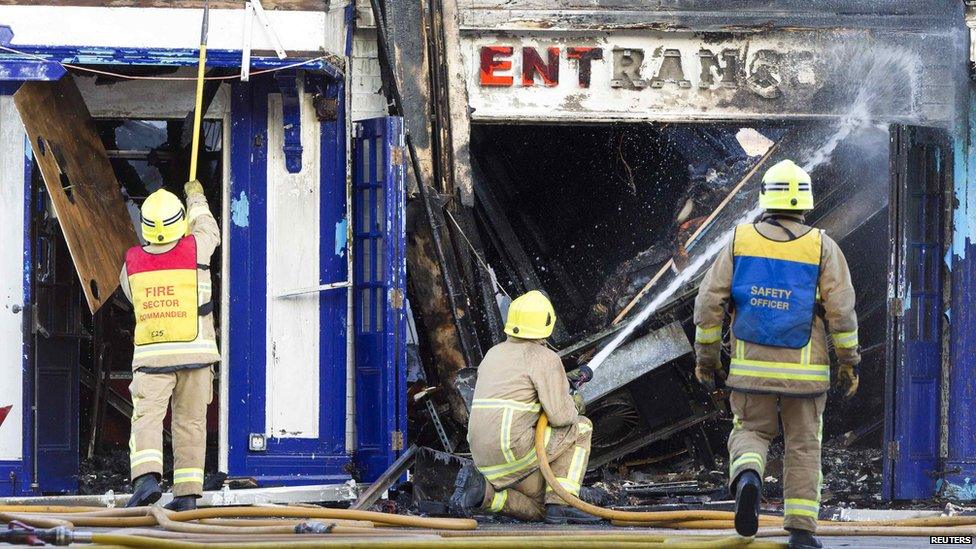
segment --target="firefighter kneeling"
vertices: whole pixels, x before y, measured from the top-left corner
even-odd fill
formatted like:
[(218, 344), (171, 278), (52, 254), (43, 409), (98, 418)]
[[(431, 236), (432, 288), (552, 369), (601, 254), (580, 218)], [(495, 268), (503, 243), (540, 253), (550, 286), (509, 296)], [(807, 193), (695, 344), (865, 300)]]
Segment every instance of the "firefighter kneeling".
[(532, 291), (513, 301), (509, 309), (505, 329), (508, 339), (489, 350), (480, 365), (468, 428), (468, 437), (474, 464), (461, 470), (450, 505), (456, 514), (466, 515), (475, 510), (502, 514), (526, 521), (544, 521), (555, 524), (599, 522), (599, 518), (569, 507), (548, 486), (540, 471), (534, 445), (536, 424), (543, 410), (548, 417), (550, 426), (546, 434), (546, 447), (553, 471), (566, 490), (594, 503), (600, 496), (596, 489), (580, 488), (589, 457), (592, 428), (591, 421), (584, 416), (581, 395), (570, 395), (570, 386), (560, 358), (543, 343), (552, 333), (556, 317), (552, 305), (541, 292)]
[(735, 527), (740, 535), (751, 536), (757, 532), (762, 479), (768, 447), (782, 423), (785, 441), (784, 474), (784, 527), (791, 532), (790, 548), (821, 548), (814, 535), (820, 508), (822, 419), (829, 382), (829, 359), (826, 334), (829, 327), (840, 366), (837, 377), (847, 397), (855, 393), (858, 382), (857, 366), (860, 360), (854, 290), (846, 260), (838, 245), (822, 232), (803, 224), (805, 211), (814, 208), (810, 175), (788, 159), (774, 166), (764, 175), (759, 203), (765, 211), (760, 223), (737, 226), (730, 244), (718, 256), (702, 282), (695, 306), (697, 378), (713, 390), (716, 373), (721, 373), (722, 324), (727, 304), (732, 311), (731, 342), (732, 356), (727, 386), (732, 389), (730, 403), (735, 418), (728, 443), (730, 458), (730, 488), (736, 498)]

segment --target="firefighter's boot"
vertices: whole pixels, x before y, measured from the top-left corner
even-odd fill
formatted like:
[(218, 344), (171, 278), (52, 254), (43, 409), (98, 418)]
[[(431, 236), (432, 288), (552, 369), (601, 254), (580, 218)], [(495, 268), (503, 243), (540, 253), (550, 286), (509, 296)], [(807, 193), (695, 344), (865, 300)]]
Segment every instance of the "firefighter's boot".
[(760, 508), (761, 490), (761, 480), (755, 472), (748, 470), (741, 474), (736, 485), (736, 502), (734, 522), (736, 532), (740, 535), (747, 537), (754, 536), (758, 529), (758, 520)]
[(174, 497), (172, 501), (163, 507), (169, 510), (178, 512), (194, 510), (197, 508), (196, 500), (196, 496), (191, 495), (189, 496), (180, 496)]
[(486, 489), (486, 480), (473, 464), (466, 464), (459, 472), (455, 482), (455, 488), (449, 503), (452, 515), (467, 517), (474, 511), (482, 507), (484, 501)]
[(789, 549), (821, 549), (822, 545), (812, 533), (805, 530), (793, 529), (789, 529), (790, 535), (788, 545)]
[(602, 519), (599, 517), (589, 514), (567, 505), (553, 504), (546, 504), (545, 509), (545, 522), (549, 524), (590, 524), (599, 523)]
[(133, 484), (133, 494), (125, 505), (125, 508), (146, 506), (154, 503), (159, 500), (162, 494), (156, 475), (152, 473), (148, 473), (138, 477)]

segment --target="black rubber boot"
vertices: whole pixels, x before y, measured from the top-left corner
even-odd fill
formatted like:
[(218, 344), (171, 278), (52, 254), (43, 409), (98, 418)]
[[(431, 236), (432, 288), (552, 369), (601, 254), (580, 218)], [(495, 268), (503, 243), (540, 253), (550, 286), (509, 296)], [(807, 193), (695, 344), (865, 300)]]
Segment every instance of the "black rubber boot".
[(128, 508), (133, 507), (138, 507), (150, 505), (159, 500), (162, 494), (156, 475), (152, 473), (142, 475), (135, 479), (133, 486), (133, 494), (127, 502), (124, 507)]
[(544, 521), (549, 524), (592, 524), (601, 522), (601, 518), (584, 512), (567, 505), (551, 504), (546, 504)]
[(464, 465), (455, 480), (455, 489), (450, 499), (449, 506), (452, 514), (456, 516), (467, 517), (474, 511), (482, 507), (484, 501), (486, 489), (486, 480), (473, 464)]
[(788, 544), (789, 549), (821, 549), (823, 546), (811, 532), (797, 529), (788, 529), (790, 536)]
[(609, 497), (609, 492), (603, 488), (583, 486), (585, 487), (581, 487), (580, 493), (578, 497), (585, 502), (597, 506), (605, 506)]
[(734, 523), (736, 532), (741, 536), (750, 537), (755, 535), (758, 529), (758, 520), (760, 508), (761, 490), (761, 480), (754, 471), (745, 471), (740, 476), (736, 484), (736, 503)]
[(164, 506), (165, 509), (178, 512), (194, 510), (197, 508), (196, 502), (197, 496), (180, 496), (174, 497), (172, 501)]

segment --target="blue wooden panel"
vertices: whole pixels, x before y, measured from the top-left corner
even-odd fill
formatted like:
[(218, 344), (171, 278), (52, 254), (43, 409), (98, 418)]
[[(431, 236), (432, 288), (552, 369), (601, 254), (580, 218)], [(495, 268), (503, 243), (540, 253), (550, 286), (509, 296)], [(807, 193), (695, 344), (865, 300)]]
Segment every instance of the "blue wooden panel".
[[(345, 469), (350, 457), (345, 453), (345, 383), (347, 304), (344, 291), (320, 293), (320, 384), (319, 437), (315, 439), (268, 438), (267, 451), (251, 452), (248, 447), (249, 433), (266, 433), (266, 418), (267, 206), (269, 189), (267, 184), (268, 94), (279, 92), (269, 77), (255, 77), (248, 83), (235, 82), (232, 86), (231, 179), (229, 232), (231, 301), (230, 316), (228, 467), (230, 475), (254, 476), (265, 485), (340, 483), (351, 478)], [(322, 157), (321, 168), (321, 226), (306, 230), (318, 230), (320, 235), (320, 279), (324, 283), (346, 279), (345, 242), (337, 242), (336, 225), (345, 221), (345, 137), (342, 83), (317, 75), (306, 82), (306, 90), (320, 89), (326, 96), (338, 99), (340, 114), (337, 122), (323, 122), (321, 130)]]
[(896, 128), (893, 140), (893, 198), (891, 203), (896, 209), (891, 227), (895, 253), (892, 264), (896, 295), (903, 299), (903, 315), (892, 317), (890, 329), (889, 388), (886, 403), (888, 414), (886, 437), (889, 446), (885, 469), (884, 496), (890, 499), (918, 499), (932, 497), (935, 492), (935, 473), (940, 471), (939, 454), (940, 394), (943, 335), (943, 260), (944, 256), (943, 217), (943, 195), (950, 152), (939, 132), (919, 128)]
[(78, 366), (80, 358), (80, 348), (78, 339), (54, 336), (46, 339), (38, 336), (35, 350), (37, 354), (38, 382), (42, 390), (38, 391), (38, 439), (37, 443), (38, 477), (39, 488), (42, 493), (75, 493), (78, 487), (79, 451), (79, 387)]
[(360, 121), (353, 149), (354, 323), (356, 356), (357, 460), (366, 482), (376, 479), (398, 456), (402, 447), (399, 443), (405, 435), (406, 333), (404, 300), (406, 275), (404, 202), (403, 135), (402, 119), (394, 117)]
[(949, 373), (950, 392), (949, 399), (949, 452), (946, 468), (944, 494), (954, 499), (976, 500), (976, 406), (972, 406), (976, 399), (976, 243), (970, 235), (972, 231), (973, 194), (976, 190), (976, 156), (972, 148), (976, 140), (976, 92), (970, 87), (969, 102), (970, 110), (968, 132), (957, 135), (953, 155), (953, 179), (955, 183), (955, 196), (960, 202), (954, 205), (955, 215), (953, 246), (946, 258), (951, 267), (952, 294), (949, 315), (951, 338), (952, 368)]

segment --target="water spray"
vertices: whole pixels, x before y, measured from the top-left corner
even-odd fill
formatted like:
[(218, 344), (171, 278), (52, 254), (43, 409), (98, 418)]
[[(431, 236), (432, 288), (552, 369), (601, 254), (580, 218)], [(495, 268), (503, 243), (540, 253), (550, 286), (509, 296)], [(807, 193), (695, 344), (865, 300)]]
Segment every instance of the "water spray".
[[(600, 349), (588, 364), (590, 375), (618, 348), (622, 345), (635, 330), (649, 319), (665, 303), (709, 263), (728, 243), (731, 232), (713, 242), (706, 248), (672, 280), (632, 319), (625, 325), (607, 345)], [(841, 143), (858, 130), (871, 125), (869, 113), (862, 102), (858, 102), (850, 112), (839, 120), (836, 130), (820, 147), (810, 153), (802, 166), (806, 171), (811, 172), (829, 160)], [(738, 218), (732, 226), (747, 223), (753, 223), (761, 214), (763, 210), (756, 206)]]

